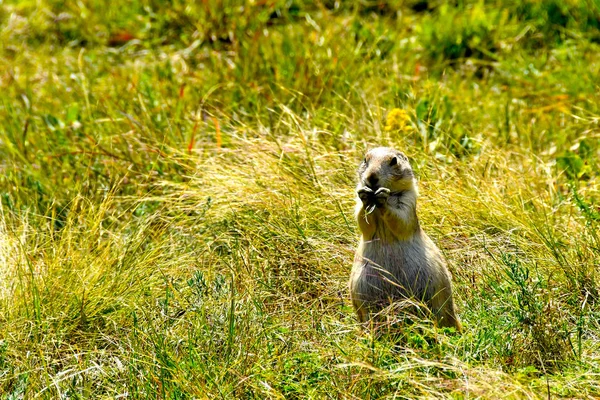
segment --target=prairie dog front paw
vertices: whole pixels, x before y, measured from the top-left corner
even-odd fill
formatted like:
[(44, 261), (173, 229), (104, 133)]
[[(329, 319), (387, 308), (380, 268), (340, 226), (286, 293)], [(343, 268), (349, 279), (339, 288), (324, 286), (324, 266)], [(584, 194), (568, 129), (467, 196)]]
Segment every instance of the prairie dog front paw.
[(387, 201), (390, 195), (391, 191), (387, 188), (381, 187), (374, 193), (375, 199), (375, 203), (378, 207), (382, 207)]
[(360, 199), (365, 206), (372, 202), (372, 201), (374, 197), (374, 193), (370, 188), (366, 187), (363, 187), (359, 189), (358, 188), (357, 193)]

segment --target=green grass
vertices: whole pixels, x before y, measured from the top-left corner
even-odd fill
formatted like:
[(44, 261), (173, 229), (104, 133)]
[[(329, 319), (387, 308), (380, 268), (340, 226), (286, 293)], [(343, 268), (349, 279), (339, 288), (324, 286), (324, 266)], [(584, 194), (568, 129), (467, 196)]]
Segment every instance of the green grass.
[[(259, 1), (243, 3), (232, 1), (185, 2), (131, 1), (121, 7), (96, 0), (73, 2), (24, 0), (0, 3), (0, 329), (0, 395), (5, 399), (54, 398), (595, 398), (600, 396), (600, 281), (599, 140), (600, 6), (594, 0), (560, 2), (548, 0), (425, 2)], [(448, 259), (464, 334), (438, 330), (428, 321), (404, 327), (401, 335), (375, 337), (358, 326), (348, 297), (347, 282), (359, 233), (353, 218), (355, 171), (365, 149), (380, 144), (405, 150), (419, 176), (421, 221)], [(397, 107), (410, 117), (401, 123), (386, 118)]]

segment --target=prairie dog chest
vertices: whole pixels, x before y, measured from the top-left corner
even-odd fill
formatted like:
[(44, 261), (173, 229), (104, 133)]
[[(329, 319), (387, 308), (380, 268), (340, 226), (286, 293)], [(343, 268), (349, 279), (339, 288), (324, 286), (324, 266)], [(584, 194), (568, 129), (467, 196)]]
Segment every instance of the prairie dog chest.
[(371, 240), (361, 240), (359, 247), (356, 253), (356, 257), (355, 264), (359, 263), (365, 266), (369, 264), (375, 267), (379, 267), (391, 271), (397, 269), (402, 269), (406, 266), (412, 264), (419, 258), (418, 253), (419, 246), (417, 242), (419, 238), (413, 237), (407, 240), (398, 241), (400, 240), (387, 241), (377, 236)]

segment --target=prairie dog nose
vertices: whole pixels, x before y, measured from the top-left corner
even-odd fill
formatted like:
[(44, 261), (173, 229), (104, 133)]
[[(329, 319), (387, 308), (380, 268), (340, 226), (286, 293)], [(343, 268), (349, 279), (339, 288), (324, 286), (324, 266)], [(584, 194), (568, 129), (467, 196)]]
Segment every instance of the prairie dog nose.
[(377, 184), (379, 182), (379, 178), (374, 174), (372, 174), (368, 176), (366, 180), (367, 182), (367, 186), (371, 187), (369, 188), (374, 188)]

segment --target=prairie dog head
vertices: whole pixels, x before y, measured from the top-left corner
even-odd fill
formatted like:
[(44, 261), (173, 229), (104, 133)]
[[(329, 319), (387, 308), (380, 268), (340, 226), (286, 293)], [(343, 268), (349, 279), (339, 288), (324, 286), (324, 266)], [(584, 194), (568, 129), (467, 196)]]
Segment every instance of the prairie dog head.
[(383, 147), (378, 147), (368, 151), (358, 169), (359, 179), (358, 187), (367, 187), (374, 191), (382, 187), (389, 189), (392, 193), (411, 190), (416, 190), (414, 174), (407, 157), (401, 152), (391, 148)]

